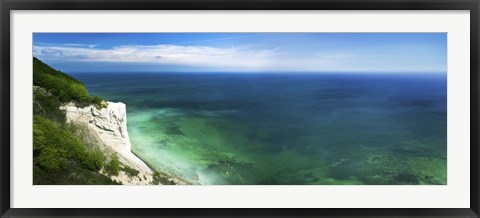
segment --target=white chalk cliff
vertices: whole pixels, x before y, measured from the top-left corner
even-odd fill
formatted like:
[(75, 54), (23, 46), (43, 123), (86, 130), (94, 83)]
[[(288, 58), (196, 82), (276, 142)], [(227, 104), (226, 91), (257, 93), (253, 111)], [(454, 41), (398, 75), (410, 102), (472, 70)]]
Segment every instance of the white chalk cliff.
[(131, 145), (127, 130), (126, 105), (123, 103), (108, 102), (107, 108), (99, 109), (92, 105), (80, 108), (71, 103), (70, 103), (59, 108), (65, 111), (67, 123), (73, 122), (73, 123), (85, 126), (95, 137), (101, 144), (103, 150), (106, 150), (110, 153), (116, 153), (121, 163), (139, 171), (138, 176), (130, 177), (124, 172), (121, 170), (118, 176), (111, 176), (112, 179), (123, 182), (121, 184), (142, 185), (150, 184), (153, 180), (153, 172), (144, 162), (131, 152)]

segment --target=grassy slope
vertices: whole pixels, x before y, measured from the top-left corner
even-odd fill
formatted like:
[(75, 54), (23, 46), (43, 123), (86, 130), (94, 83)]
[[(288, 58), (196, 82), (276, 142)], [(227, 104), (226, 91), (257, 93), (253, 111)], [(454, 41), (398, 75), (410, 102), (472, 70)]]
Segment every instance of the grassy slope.
[(60, 101), (66, 102), (72, 100), (77, 102), (84, 103), (91, 101), (91, 99), (84, 85), (79, 81), (68, 75), (54, 69), (42, 62), (35, 57), (33, 60), (33, 84), (45, 88), (49, 92), (58, 97)]
[[(138, 171), (128, 166), (122, 166), (114, 154), (107, 157), (98, 149), (98, 145), (93, 145), (78, 135), (79, 127), (65, 123), (65, 113), (58, 108), (65, 102), (75, 102), (77, 106), (95, 105), (99, 108), (107, 106), (99, 96), (90, 96), (83, 83), (72, 77), (49, 66), (38, 59), (33, 57), (33, 109), (34, 117), (33, 122), (34, 126), (33, 135), (33, 183), (45, 185), (50, 184), (120, 184), (99, 173), (100, 168), (109, 175), (118, 175), (119, 171), (124, 171), (130, 176), (138, 176)], [(174, 184), (167, 176), (155, 171), (153, 184)]]
[(106, 162), (106, 157), (97, 147), (89, 146), (76, 135), (72, 128), (65, 124), (65, 113), (58, 108), (63, 103), (73, 101), (79, 104), (87, 104), (96, 103), (94, 98), (89, 96), (85, 86), (78, 80), (52, 68), (34, 57), (33, 64), (34, 86), (39, 86), (34, 88), (34, 98), (33, 105), (34, 109), (33, 132), (33, 184), (117, 184), (109, 178), (97, 172), (101, 169), (111, 164)]

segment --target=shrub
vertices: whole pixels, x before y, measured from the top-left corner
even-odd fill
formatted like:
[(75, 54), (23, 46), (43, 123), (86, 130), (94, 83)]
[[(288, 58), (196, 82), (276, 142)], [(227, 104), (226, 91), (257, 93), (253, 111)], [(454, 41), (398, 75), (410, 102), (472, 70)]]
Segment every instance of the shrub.
[(108, 164), (106, 164), (104, 168), (106, 173), (109, 175), (111, 175), (118, 176), (118, 175), (120, 168), (120, 161), (118, 160), (118, 156), (115, 154), (114, 153), (111, 157), (111, 159)]
[(97, 109), (107, 108), (108, 104), (106, 100), (105, 101), (103, 100), (98, 96), (94, 96), (92, 97), (91, 98), (91, 103), (95, 105)]
[(139, 171), (126, 165), (125, 165), (122, 170), (131, 178), (131, 177), (135, 177), (138, 176), (139, 172)]
[[(98, 96), (90, 97), (85, 87), (81, 82), (70, 76), (54, 69), (35, 58), (33, 60), (33, 112), (34, 116), (33, 123), (33, 184), (120, 184), (97, 172), (104, 167), (109, 170), (112, 174), (118, 175), (120, 163), (115, 155), (106, 167), (105, 165), (105, 157), (101, 150), (96, 146), (89, 145), (90, 141), (87, 135), (83, 135), (82, 129), (75, 128), (75, 126), (65, 125), (65, 113), (58, 108), (64, 103), (74, 101), (77, 105), (89, 105), (93, 103), (98, 107), (106, 107), (105, 102)], [(76, 135), (77, 129), (79, 136)]]
[(83, 162), (84, 167), (87, 169), (94, 170), (92, 171), (97, 171), (101, 169), (105, 160), (105, 158), (103, 154), (100, 149), (97, 148), (90, 152), (87, 152), (87, 155), (85, 155)]
[(155, 171), (153, 175), (153, 179), (152, 184), (155, 185), (160, 185), (158, 184), (167, 185), (176, 185), (172, 180), (171, 182), (168, 178), (167, 180), (168, 176), (160, 173), (161, 172)]
[(36, 161), (38, 165), (39, 166), (47, 171), (54, 172), (63, 169), (67, 166), (67, 161), (63, 154), (62, 150), (54, 148), (55, 147), (45, 147), (38, 156), (36, 160)]
[(87, 150), (87, 145), (77, 138), (75, 134), (62, 127), (57, 123), (41, 116), (34, 115), (33, 141), (34, 155), (34, 163), (43, 169), (50, 172), (57, 171), (61, 169), (65, 169), (67, 165), (78, 166), (84, 169), (95, 171), (100, 170), (105, 159), (102, 152), (98, 149), (91, 151)]
[(93, 96), (91, 99), (93, 104), (97, 105), (98, 107), (102, 105), (102, 99), (98, 96)]
[(33, 85), (45, 88), (49, 92), (58, 97), (61, 102), (66, 102), (73, 101), (82, 104), (88, 104), (93, 103), (101, 108), (103, 106), (101, 98), (97, 96), (90, 97), (83, 83), (72, 77), (47, 65), (36, 58), (33, 58)]
[(33, 92), (33, 109), (34, 115), (40, 115), (54, 120), (60, 123), (65, 123), (65, 113), (59, 109), (61, 103), (57, 97), (52, 95), (44, 89), (40, 87), (36, 86)]

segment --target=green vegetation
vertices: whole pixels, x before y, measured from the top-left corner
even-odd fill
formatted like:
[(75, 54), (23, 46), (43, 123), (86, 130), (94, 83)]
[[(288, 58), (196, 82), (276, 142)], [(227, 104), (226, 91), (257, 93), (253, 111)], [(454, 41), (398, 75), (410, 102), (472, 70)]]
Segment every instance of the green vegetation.
[(95, 104), (98, 108), (102, 108), (106, 107), (101, 98), (97, 96), (90, 97), (83, 83), (72, 77), (64, 73), (54, 69), (42, 62), (37, 58), (33, 58), (33, 85), (43, 87), (47, 91), (52, 94), (58, 97), (59, 101), (63, 102), (67, 102), (71, 101), (75, 102), (79, 104)]
[(36, 115), (34, 117), (33, 130), (34, 148), (33, 146), (34, 155), (34, 159), (40, 167), (48, 171), (53, 171), (62, 169), (66, 169), (67, 165), (73, 163), (81, 166), (86, 169), (97, 171), (101, 169), (104, 158), (103, 154), (98, 150), (88, 151), (86, 145), (77, 138), (76, 135), (66, 130), (55, 122), (40, 116)]
[(33, 152), (34, 174), (34, 184), (80, 184), (76, 182), (85, 182), (85, 184), (115, 184), (97, 173), (103, 166), (105, 158), (102, 152), (97, 149), (89, 150), (85, 144), (77, 138), (75, 134), (64, 129), (59, 123), (38, 115), (34, 115), (33, 130)]
[[(123, 165), (122, 171), (124, 171), (131, 179), (131, 177), (135, 177), (138, 176), (139, 172), (139, 171), (126, 165), (124, 167)], [(141, 178), (140, 179), (141, 181)]]
[(97, 96), (93, 96), (91, 99), (91, 101), (95, 106), (96, 104), (96, 107), (100, 109), (105, 108), (109, 105), (108, 104), (106, 100), (105, 101), (101, 99), (101, 98)]
[(120, 168), (120, 163), (116, 154), (113, 154), (110, 159), (109, 163), (105, 165), (105, 172), (109, 175), (111, 175), (118, 176)]
[(107, 106), (99, 96), (90, 97), (84, 85), (79, 81), (65, 74), (50, 67), (34, 57), (33, 62), (34, 85), (33, 90), (33, 183), (45, 185), (56, 184), (121, 184), (99, 173), (101, 169), (112, 168), (116, 163), (117, 175), (119, 168), (118, 156), (115, 163), (111, 161), (106, 165), (106, 158), (97, 145), (92, 145), (85, 133), (80, 127), (65, 123), (65, 113), (58, 108), (64, 103), (72, 101), (79, 105), (83, 104), (88, 105), (93, 103), (100, 108)]
[(176, 185), (175, 182), (169, 180), (167, 175), (161, 173), (157, 171), (155, 171), (153, 175), (153, 178), (152, 185), (160, 185), (158, 184), (167, 185)]
[(54, 96), (41, 87), (34, 86), (33, 91), (33, 110), (34, 114), (40, 115), (46, 118), (56, 121), (60, 123), (65, 123), (65, 116), (64, 112), (59, 109), (61, 103), (58, 97)]
[[(138, 170), (126, 165), (122, 166), (116, 153), (106, 156), (100, 149), (97, 138), (92, 135), (87, 126), (70, 123), (66, 124), (65, 112), (60, 110), (60, 106), (69, 102), (73, 102), (80, 107), (92, 104), (101, 109), (107, 106), (106, 101), (97, 96), (89, 96), (85, 87), (81, 82), (70, 76), (54, 69), (34, 57), (33, 62), (33, 73), (34, 77), (33, 94), (33, 184), (40, 185), (59, 185), (66, 184), (70, 185), (81, 184), (85, 185), (96, 184), (120, 184), (122, 183), (111, 179), (108, 176), (118, 176), (120, 171), (124, 171), (130, 178), (137, 177), (141, 180)], [(156, 172), (152, 184), (175, 184), (164, 174)], [(143, 179), (148, 180), (144, 174)]]

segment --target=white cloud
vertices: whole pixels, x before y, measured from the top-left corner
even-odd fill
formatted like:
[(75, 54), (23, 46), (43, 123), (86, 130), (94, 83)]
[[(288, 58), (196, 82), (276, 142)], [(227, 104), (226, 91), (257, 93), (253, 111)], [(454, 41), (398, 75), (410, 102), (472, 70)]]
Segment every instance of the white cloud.
[(60, 47), (82, 47), (93, 48), (99, 46), (96, 44), (88, 44), (70, 43), (61, 44), (57, 43), (35, 43), (40, 46), (51, 47), (59, 46)]
[(36, 45), (33, 50), (34, 55), (40, 58), (49, 59), (59, 59), (75, 61), (104, 62), (153, 63), (197, 66), (218, 67), (262, 68), (269, 65), (275, 55), (271, 50), (265, 49), (250, 49), (246, 47), (228, 48), (218, 48), (202, 46), (157, 45), (147, 46), (136, 45), (120, 46), (114, 47), (110, 49), (100, 49), (93, 47), (63, 46), (52, 46)]
[(38, 44), (33, 47), (34, 56), (46, 60), (71, 61), (100, 62), (135, 63), (154, 63), (168, 65), (175, 65), (195, 67), (204, 67), (198, 69), (207, 69), (212, 68), (237, 71), (241, 70), (250, 71), (341, 71), (349, 72), (358, 71), (379, 72), (394, 71), (398, 72), (423, 71), (445, 71), (445, 66), (437, 64), (435, 60), (409, 55), (405, 57), (388, 54), (373, 54), (368, 51), (361, 52), (355, 51), (332, 52), (324, 51), (316, 51), (308, 53), (290, 51), (286, 52), (276, 48), (249, 46), (225, 48), (219, 48), (204, 46), (197, 46), (162, 44), (158, 45), (127, 45), (119, 46), (108, 49), (99, 49), (96, 45), (48, 44)]

